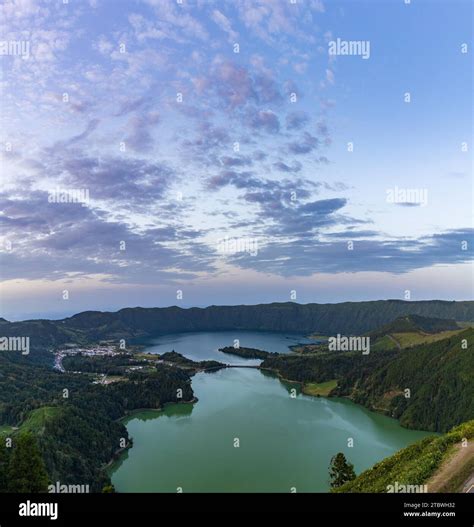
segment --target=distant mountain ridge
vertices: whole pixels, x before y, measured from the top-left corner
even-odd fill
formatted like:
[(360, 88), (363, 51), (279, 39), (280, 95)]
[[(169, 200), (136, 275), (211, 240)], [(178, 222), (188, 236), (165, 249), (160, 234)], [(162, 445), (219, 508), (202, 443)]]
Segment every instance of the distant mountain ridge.
[(305, 332), (310, 331), (335, 332), (339, 331), (354, 334), (372, 330), (401, 316), (410, 315), (417, 315), (462, 321), (474, 321), (474, 301), (463, 302), (431, 301), (410, 302), (395, 300), (386, 301), (350, 302), (335, 304), (299, 304), (290, 302), (253, 305), (225, 306), (211, 306), (204, 308), (191, 308), (185, 309), (175, 306), (164, 308), (126, 308), (114, 313), (84, 312), (64, 320), (68, 327), (83, 328), (89, 326), (91, 314), (94, 321), (97, 317), (100, 325), (113, 323), (119, 326), (132, 327), (147, 333), (153, 331), (160, 332), (245, 329), (250, 330), (285, 331)]
[(300, 304), (289, 302), (254, 305), (218, 306), (185, 309), (175, 306), (163, 308), (127, 308), (114, 312), (86, 311), (62, 320), (36, 320), (19, 322), (1, 323), (2, 335), (31, 336), (32, 345), (52, 346), (69, 342), (89, 342), (104, 339), (128, 339), (180, 332), (235, 330), (253, 330), (304, 333), (316, 333), (329, 335), (339, 333), (349, 335), (366, 333), (389, 323), (400, 317), (412, 315), (460, 321), (474, 321), (474, 301), (416, 301), (382, 300), (362, 302), (348, 302), (336, 304)]

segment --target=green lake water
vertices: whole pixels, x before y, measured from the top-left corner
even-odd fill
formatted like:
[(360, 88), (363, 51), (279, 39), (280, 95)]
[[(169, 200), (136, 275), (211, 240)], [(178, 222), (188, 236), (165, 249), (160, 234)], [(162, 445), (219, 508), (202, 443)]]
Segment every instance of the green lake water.
[[(346, 400), (318, 398), (298, 394), (296, 398), (291, 397), (291, 386), (259, 370), (234, 368), (211, 373), (200, 373), (193, 377), (192, 387), (199, 400), (196, 404), (169, 405), (161, 412), (147, 412), (136, 414), (128, 420), (127, 427), (135, 445), (112, 468), (112, 480), (118, 492), (177, 492), (178, 487), (184, 492), (290, 492), (294, 488), (298, 492), (324, 492), (328, 490), (328, 467), (331, 457), (338, 452), (343, 452), (359, 473), (385, 457), (429, 434), (425, 432), (404, 429), (394, 420), (367, 410)], [(354, 447), (347, 446), (351, 437)], [(192, 353), (196, 359), (196, 346)], [(253, 345), (249, 342), (241, 345)]]

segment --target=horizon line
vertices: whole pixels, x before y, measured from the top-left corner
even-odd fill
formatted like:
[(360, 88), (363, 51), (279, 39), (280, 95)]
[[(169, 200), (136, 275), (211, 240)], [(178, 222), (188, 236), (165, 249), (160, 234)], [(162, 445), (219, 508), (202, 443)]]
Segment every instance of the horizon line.
[(421, 300), (409, 300), (390, 298), (388, 299), (381, 299), (354, 301), (330, 302), (319, 303), (313, 302), (302, 303), (293, 301), (276, 302), (266, 302), (255, 304), (212, 304), (204, 306), (180, 306), (176, 305), (147, 307), (139, 306), (128, 306), (113, 310), (100, 310), (88, 309), (74, 313), (74, 314), (60, 318), (27, 318), (15, 320), (8, 320), (7, 318), (0, 316), (0, 321), (4, 321), (10, 323), (15, 323), (39, 320), (58, 321), (65, 320), (87, 313), (115, 314), (125, 310), (141, 309), (142, 310), (162, 310), (176, 308), (174, 309), (185, 310), (195, 309), (204, 310), (212, 308), (225, 308), (248, 307), (268, 306), (277, 304), (282, 305), (291, 304), (299, 306), (307, 306), (311, 305), (326, 306), (331, 306), (345, 304), (362, 304), (380, 302), (388, 302), (409, 303), (413, 304), (439, 302), (446, 303), (474, 303), (474, 300), (443, 300), (439, 299)]

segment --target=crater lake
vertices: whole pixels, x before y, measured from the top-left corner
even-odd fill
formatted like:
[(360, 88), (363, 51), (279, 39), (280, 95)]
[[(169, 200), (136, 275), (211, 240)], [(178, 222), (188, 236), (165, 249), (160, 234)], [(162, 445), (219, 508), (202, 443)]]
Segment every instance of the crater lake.
[[(357, 474), (400, 449), (432, 433), (405, 429), (396, 420), (370, 411), (345, 399), (303, 396), (298, 385), (280, 381), (275, 375), (255, 369), (232, 368), (210, 373), (197, 373), (191, 381), (198, 402), (191, 404), (175, 404), (167, 406), (161, 411), (149, 411), (133, 414), (125, 422), (134, 445), (111, 468), (112, 483), (119, 492), (328, 492), (328, 467), (332, 456), (341, 451), (353, 465)], [(160, 353), (174, 350), (193, 360), (212, 359), (234, 364), (259, 364), (259, 360), (247, 360), (218, 352), (218, 348), (230, 345), (238, 338), (240, 346), (279, 352), (290, 352), (288, 346), (309, 341), (303, 336), (264, 332), (231, 331), (219, 332), (186, 333), (159, 337), (150, 342), (146, 351)], [(294, 388), (298, 395), (292, 397)]]

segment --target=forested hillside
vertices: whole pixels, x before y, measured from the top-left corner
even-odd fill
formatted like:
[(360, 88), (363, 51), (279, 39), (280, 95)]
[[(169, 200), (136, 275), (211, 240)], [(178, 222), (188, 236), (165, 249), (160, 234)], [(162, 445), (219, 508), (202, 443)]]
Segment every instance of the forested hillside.
[(457, 424), (471, 419), (474, 415), (474, 355), (473, 351), (474, 329), (467, 329), (453, 336), (428, 344), (423, 344), (404, 350), (378, 350), (364, 356), (359, 352), (336, 352), (270, 357), (263, 361), (262, 367), (274, 371), (284, 378), (304, 383), (319, 383), (337, 379), (337, 386), (330, 395), (349, 397), (357, 403), (399, 419), (403, 426), (430, 431), (445, 432)]
[(356, 368), (342, 378), (334, 394), (349, 396), (356, 402), (367, 406), (385, 410), (400, 421), (405, 427), (437, 431), (446, 431), (461, 422), (468, 420), (474, 416), (474, 329), (468, 329), (452, 337), (429, 344), (423, 344), (400, 352), (389, 360), (384, 360), (382, 351), (378, 353), (381, 357), (380, 363), (370, 372), (363, 375)]
[[(92, 491), (99, 491), (111, 482), (103, 468), (128, 441), (127, 429), (117, 420), (131, 411), (144, 408), (157, 409), (169, 402), (191, 401), (194, 397), (189, 375), (182, 370), (157, 363), (149, 373), (131, 372), (124, 381), (108, 385), (92, 384), (93, 379), (86, 374), (80, 375), (61, 373), (39, 366), (30, 364), (26, 358), (13, 352), (0, 353), (0, 423), (3, 428), (3, 435), (13, 439), (12, 453), (20, 437), (26, 432), (31, 432), (36, 440), (49, 477), (52, 482), (58, 481), (62, 484), (89, 484)], [(6, 476), (1, 472), (9, 467), (0, 461), (0, 480)]]

